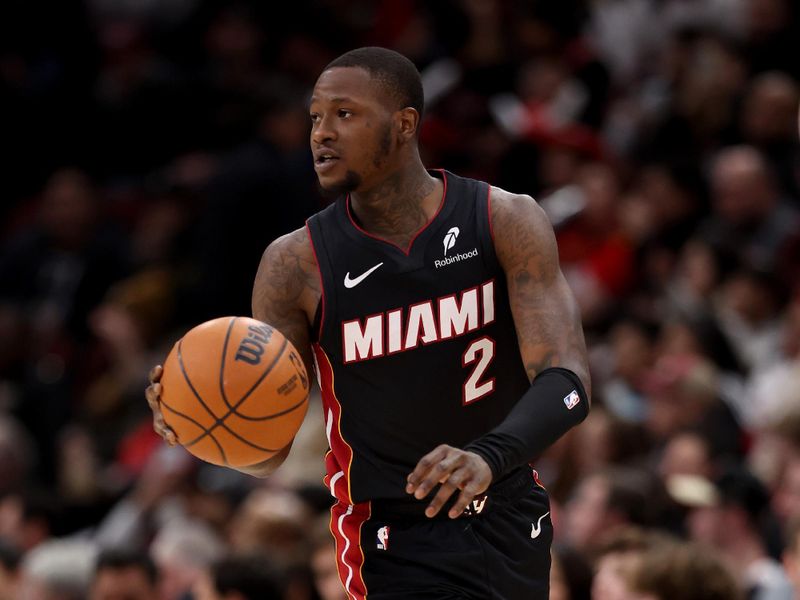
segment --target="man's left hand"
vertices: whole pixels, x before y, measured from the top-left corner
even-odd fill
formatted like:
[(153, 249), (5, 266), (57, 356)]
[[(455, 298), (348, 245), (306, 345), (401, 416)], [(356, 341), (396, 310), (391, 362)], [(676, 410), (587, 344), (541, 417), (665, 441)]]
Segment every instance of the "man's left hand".
[(406, 492), (413, 495), (418, 499), (425, 498), (437, 484), (441, 484), (440, 489), (424, 512), (428, 518), (435, 516), (456, 490), (461, 490), (458, 498), (448, 512), (450, 519), (459, 517), (474, 498), (488, 489), (492, 479), (492, 473), (484, 459), (477, 454), (446, 445), (440, 445), (421, 459), (414, 470), (407, 478)]

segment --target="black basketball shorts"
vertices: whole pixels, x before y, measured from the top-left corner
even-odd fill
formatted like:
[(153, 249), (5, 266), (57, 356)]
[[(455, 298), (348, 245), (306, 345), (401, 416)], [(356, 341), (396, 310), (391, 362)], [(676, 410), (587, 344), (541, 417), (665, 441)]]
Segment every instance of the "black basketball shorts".
[(476, 499), (466, 513), (457, 519), (446, 518), (446, 507), (439, 512), (442, 517), (426, 518), (422, 513), (429, 500), (420, 503), (411, 511), (392, 503), (370, 502), (353, 505), (338, 503), (332, 508), (331, 529), (335, 539), (337, 562), (340, 577), (350, 600), (548, 600), (549, 591), (550, 549), (553, 534), (547, 493), (538, 481), (535, 471), (525, 468), (489, 489), (486, 495)]

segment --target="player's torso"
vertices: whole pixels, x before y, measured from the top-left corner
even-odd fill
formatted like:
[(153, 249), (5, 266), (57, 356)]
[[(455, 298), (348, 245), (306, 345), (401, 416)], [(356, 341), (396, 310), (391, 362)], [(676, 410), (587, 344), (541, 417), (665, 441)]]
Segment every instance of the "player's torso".
[(490, 231), (488, 185), (440, 171), (433, 174), (444, 178), (444, 198), (438, 213), (405, 250), (365, 233), (354, 221), (344, 199), (309, 220), (309, 229), (324, 285), (318, 342), (314, 346), (331, 451), (327, 458), (327, 481), (340, 501), (350, 502), (381, 498), (404, 498), (405, 477), (422, 456), (441, 443), (461, 446), (498, 424), (528, 386), (510, 311), (504, 274), (497, 263)]

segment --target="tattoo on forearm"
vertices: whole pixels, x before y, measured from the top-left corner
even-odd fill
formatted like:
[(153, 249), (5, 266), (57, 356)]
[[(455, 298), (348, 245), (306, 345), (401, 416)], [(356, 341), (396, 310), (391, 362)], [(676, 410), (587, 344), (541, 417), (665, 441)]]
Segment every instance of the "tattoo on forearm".
[(588, 382), (585, 344), (577, 306), (558, 266), (558, 253), (551, 227), (538, 207), (517, 197), (510, 203), (508, 196), (501, 197), (500, 208), (494, 209), (495, 229), (503, 232), (496, 241), (497, 256), (505, 267), (509, 288), (509, 296), (526, 371), (530, 380), (547, 368), (560, 366), (574, 370), (584, 381)]

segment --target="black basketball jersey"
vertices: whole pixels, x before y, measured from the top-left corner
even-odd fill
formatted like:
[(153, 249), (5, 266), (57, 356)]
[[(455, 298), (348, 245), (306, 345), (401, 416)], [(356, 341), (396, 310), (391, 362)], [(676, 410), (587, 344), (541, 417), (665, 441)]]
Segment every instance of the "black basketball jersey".
[(404, 249), (361, 230), (345, 197), (309, 219), (307, 224), (321, 275), (323, 289), (317, 339), (313, 345), (330, 450), (326, 457), (326, 483), (338, 500), (349, 504), (378, 499), (411, 499), (405, 492), (406, 479), (421, 457), (443, 442), (459, 448), (499, 424), (529, 385), (520, 353), (508, 299), (505, 276), (496, 259), (491, 231), (489, 185), (444, 171), (432, 171), (444, 184), (443, 200), (434, 218)]

